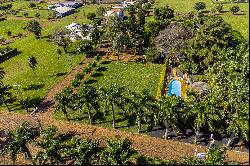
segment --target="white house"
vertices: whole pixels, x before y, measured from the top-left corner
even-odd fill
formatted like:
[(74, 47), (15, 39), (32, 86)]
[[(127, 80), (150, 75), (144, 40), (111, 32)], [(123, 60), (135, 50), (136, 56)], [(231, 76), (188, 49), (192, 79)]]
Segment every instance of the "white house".
[(115, 15), (117, 15), (122, 21), (124, 17), (124, 10), (120, 8), (121, 9), (117, 8), (114, 8), (106, 12), (104, 16), (107, 17)]
[(56, 12), (56, 16), (59, 17), (63, 17), (71, 14), (75, 12), (75, 9), (74, 8), (66, 7), (57, 7), (51, 10), (57, 11)]
[(72, 23), (67, 26), (66, 25), (66, 29), (68, 29), (70, 33), (69, 36), (70, 40), (73, 41), (80, 39), (92, 40), (91, 35), (92, 31), (94, 30), (94, 26), (92, 25), (87, 25), (83, 27), (81, 24), (76, 23)]

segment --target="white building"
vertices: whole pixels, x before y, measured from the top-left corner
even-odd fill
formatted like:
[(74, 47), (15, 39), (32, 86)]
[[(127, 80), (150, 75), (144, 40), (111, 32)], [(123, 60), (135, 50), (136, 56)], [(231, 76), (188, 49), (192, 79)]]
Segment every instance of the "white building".
[(124, 10), (121, 8), (114, 8), (106, 12), (104, 16), (107, 17), (115, 15), (117, 15), (122, 21), (124, 17)]
[(81, 24), (76, 23), (72, 23), (67, 26), (66, 25), (66, 29), (68, 29), (70, 33), (69, 36), (70, 40), (73, 41), (80, 39), (85, 40), (85, 39), (88, 40), (92, 40), (91, 35), (92, 31), (94, 30), (94, 26), (90, 25), (87, 25), (83, 27)]
[(59, 17), (63, 17), (74, 13), (75, 11), (75, 9), (74, 8), (66, 7), (57, 7), (53, 9), (52, 10), (56, 11), (56, 16)]

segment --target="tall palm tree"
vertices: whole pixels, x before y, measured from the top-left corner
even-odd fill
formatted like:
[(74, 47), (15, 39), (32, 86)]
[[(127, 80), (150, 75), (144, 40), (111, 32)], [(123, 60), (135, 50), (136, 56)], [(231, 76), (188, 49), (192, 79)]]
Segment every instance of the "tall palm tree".
[(9, 153), (11, 158), (13, 162), (15, 162), (18, 154), (20, 154), (24, 153), (25, 157), (26, 158), (33, 163), (32, 156), (29, 149), (27, 145), (30, 142), (37, 136), (35, 131), (31, 128), (29, 123), (27, 122), (23, 122), (20, 127), (14, 130), (9, 132), (9, 140), (11, 140), (4, 148), (1, 152), (2, 155)]
[(29, 62), (29, 65), (35, 75), (34, 69), (35, 69), (37, 65), (37, 61), (35, 57), (34, 56), (30, 56), (32, 57), (29, 57), (28, 64)]
[(164, 124), (166, 128), (164, 136), (165, 140), (166, 139), (168, 138), (168, 134), (169, 126), (172, 126), (173, 129), (175, 129), (178, 121), (177, 111), (178, 111), (177, 105), (178, 103), (178, 98), (175, 96), (168, 97), (168, 96), (164, 98), (163, 98), (158, 102), (160, 102), (159, 117), (160, 119)]
[(148, 111), (152, 111), (150, 109), (154, 100), (152, 96), (151, 97), (148, 91), (144, 89), (141, 94), (132, 92), (131, 97), (132, 97), (131, 102), (132, 109), (135, 113), (137, 118), (138, 128), (138, 133), (142, 132), (141, 131), (142, 119), (146, 117)]
[(93, 109), (97, 110), (99, 107), (98, 100), (98, 96), (97, 92), (95, 88), (91, 86), (83, 86), (80, 90), (77, 95), (77, 105), (82, 109), (87, 109), (88, 116), (89, 118), (89, 122), (91, 126), (93, 119), (92, 115), (92, 111)]
[(119, 106), (122, 101), (124, 89), (124, 87), (121, 87), (119, 86), (115, 83), (113, 84), (108, 88), (103, 88), (99, 89), (101, 90), (103, 95), (104, 95), (103, 99), (104, 99), (106, 103), (107, 109), (112, 111), (112, 118), (113, 124), (113, 128), (116, 128), (115, 117), (115, 107), (119, 107)]

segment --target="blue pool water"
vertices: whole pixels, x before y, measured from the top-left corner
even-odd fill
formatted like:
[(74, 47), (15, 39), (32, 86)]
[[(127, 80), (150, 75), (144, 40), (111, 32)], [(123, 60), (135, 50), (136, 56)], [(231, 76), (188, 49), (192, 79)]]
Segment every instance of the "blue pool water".
[(172, 80), (169, 85), (168, 92), (168, 96), (171, 96), (173, 94), (177, 96), (180, 96), (181, 98), (181, 82), (176, 80)]

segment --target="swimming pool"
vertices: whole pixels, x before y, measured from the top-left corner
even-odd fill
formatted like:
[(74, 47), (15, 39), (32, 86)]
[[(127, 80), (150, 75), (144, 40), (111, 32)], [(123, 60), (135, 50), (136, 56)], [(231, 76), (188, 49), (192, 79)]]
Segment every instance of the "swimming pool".
[(181, 82), (177, 80), (172, 80), (169, 85), (168, 92), (168, 96), (170, 96), (174, 94), (175, 95), (181, 97)]

